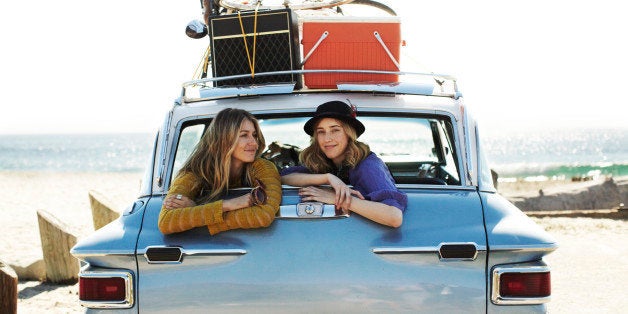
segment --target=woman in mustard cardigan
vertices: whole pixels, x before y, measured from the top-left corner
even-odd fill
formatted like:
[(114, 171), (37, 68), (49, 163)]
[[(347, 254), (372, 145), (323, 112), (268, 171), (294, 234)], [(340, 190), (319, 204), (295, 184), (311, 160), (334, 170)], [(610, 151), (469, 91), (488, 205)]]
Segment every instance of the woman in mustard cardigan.
[[(183, 231), (206, 225), (211, 235), (231, 229), (268, 227), (273, 221), (281, 201), (281, 182), (277, 169), (273, 163), (259, 157), (265, 146), (265, 141), (255, 117), (246, 110), (228, 108), (219, 112), (172, 183), (165, 199), (159, 216), (158, 227), (162, 233), (169, 234)], [(254, 188), (251, 193), (232, 198), (227, 195), (228, 189), (249, 186)]]

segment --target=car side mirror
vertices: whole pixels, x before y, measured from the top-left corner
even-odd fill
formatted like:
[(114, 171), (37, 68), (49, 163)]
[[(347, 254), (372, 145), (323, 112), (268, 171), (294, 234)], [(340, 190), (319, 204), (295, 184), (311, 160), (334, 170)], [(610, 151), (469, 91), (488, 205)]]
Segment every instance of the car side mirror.
[(194, 20), (189, 22), (186, 28), (185, 32), (188, 37), (195, 39), (199, 39), (205, 37), (208, 33), (208, 29), (207, 27), (204, 23), (199, 20)]

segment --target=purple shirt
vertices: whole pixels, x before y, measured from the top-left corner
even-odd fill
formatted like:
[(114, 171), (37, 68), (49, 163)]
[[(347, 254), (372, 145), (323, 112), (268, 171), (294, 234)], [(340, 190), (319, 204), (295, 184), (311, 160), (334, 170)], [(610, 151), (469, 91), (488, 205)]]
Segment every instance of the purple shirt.
[[(396, 207), (404, 211), (407, 205), (407, 195), (396, 188), (394, 180), (391, 175), (389, 170), (383, 161), (372, 152), (355, 167), (348, 171), (349, 177), (349, 183), (368, 200), (379, 202)], [(281, 170), (281, 176), (287, 175), (293, 173), (312, 173), (304, 166), (294, 166)]]

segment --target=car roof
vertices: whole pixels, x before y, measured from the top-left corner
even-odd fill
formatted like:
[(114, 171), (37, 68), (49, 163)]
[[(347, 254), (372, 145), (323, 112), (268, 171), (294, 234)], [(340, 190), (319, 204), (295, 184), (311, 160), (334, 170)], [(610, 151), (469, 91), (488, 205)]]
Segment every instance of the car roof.
[(173, 120), (176, 121), (194, 116), (212, 116), (225, 108), (237, 108), (244, 109), (255, 115), (260, 114), (312, 112), (322, 103), (333, 100), (340, 100), (357, 106), (358, 116), (361, 112), (400, 112), (445, 113), (458, 118), (460, 114), (461, 99), (455, 99), (450, 97), (398, 94), (380, 94), (372, 92), (328, 92), (295, 93), (223, 98), (197, 101), (186, 103), (177, 103), (173, 108)]

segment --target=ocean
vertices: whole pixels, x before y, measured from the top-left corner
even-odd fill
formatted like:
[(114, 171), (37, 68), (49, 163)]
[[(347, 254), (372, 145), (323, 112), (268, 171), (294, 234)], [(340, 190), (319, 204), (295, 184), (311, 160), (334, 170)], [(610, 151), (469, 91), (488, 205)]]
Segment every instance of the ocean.
[[(573, 129), (509, 131), (488, 132), (483, 134), (484, 148), (490, 165), (499, 175), (501, 181), (526, 180), (558, 180), (596, 177), (597, 176), (628, 176), (628, 129)], [(0, 171), (87, 172), (143, 172), (148, 161), (154, 141), (154, 134), (74, 134), (70, 135), (0, 135)]]
[(587, 179), (603, 176), (628, 176), (628, 128), (586, 128), (566, 127), (564, 128), (537, 128), (506, 130), (493, 130), (483, 135), (484, 147), (490, 165), (499, 175), (502, 181), (524, 180), (529, 181)]
[(147, 163), (154, 143), (155, 134), (70, 134), (68, 135), (0, 135), (0, 171), (32, 171), (55, 172), (143, 172)]

